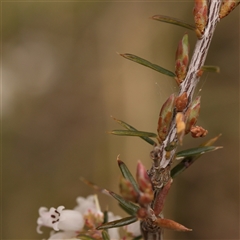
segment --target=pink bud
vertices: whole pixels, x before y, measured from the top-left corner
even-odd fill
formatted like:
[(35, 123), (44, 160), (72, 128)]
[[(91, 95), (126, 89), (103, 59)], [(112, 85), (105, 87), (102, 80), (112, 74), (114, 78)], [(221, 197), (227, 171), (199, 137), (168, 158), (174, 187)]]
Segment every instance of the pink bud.
[(154, 205), (153, 209), (154, 207), (154, 212), (157, 217), (162, 211), (164, 206), (164, 203), (168, 194), (169, 191), (172, 183), (172, 179), (170, 179), (162, 189), (160, 189), (155, 199)]
[(198, 97), (192, 102), (192, 104), (191, 105), (185, 114), (185, 124), (186, 122), (185, 134), (189, 133), (193, 125), (194, 126), (196, 124), (198, 116), (199, 116), (200, 108), (200, 99), (202, 98)]
[(193, 126), (190, 131), (191, 131), (191, 134), (193, 138), (205, 137), (207, 135), (208, 131), (203, 128), (199, 126)]
[(152, 191), (152, 185), (149, 177), (147, 173), (146, 169), (143, 164), (139, 161), (138, 162), (137, 167), (137, 171), (136, 176), (137, 182), (141, 191), (144, 193), (151, 193)]
[(184, 80), (185, 76), (186, 76), (189, 59), (189, 47), (188, 36), (186, 33), (181, 40), (179, 42), (178, 47), (176, 53), (175, 71), (176, 75), (176, 80), (179, 84)]
[(188, 231), (192, 231), (192, 229), (189, 229), (182, 225), (172, 220), (168, 219), (161, 218), (157, 218), (155, 221), (156, 224), (162, 228), (164, 228), (177, 231), (184, 231), (182, 232)]
[(188, 103), (188, 99), (187, 94), (185, 91), (184, 93), (177, 97), (175, 102), (175, 106), (177, 111), (182, 112), (186, 107)]
[(200, 33), (201, 34), (203, 34), (208, 20), (208, 1), (206, 0), (195, 0), (194, 15), (195, 24), (197, 29)]
[(178, 139), (180, 144), (182, 144), (184, 134), (185, 134), (186, 125), (184, 119), (184, 114), (182, 112), (178, 112), (176, 115), (176, 123), (177, 133)]
[(162, 141), (165, 139), (169, 130), (170, 124), (172, 119), (175, 102), (175, 96), (176, 95), (172, 94), (163, 105), (160, 112), (159, 117), (157, 132), (158, 132), (159, 140)]
[(126, 179), (122, 177), (120, 180), (120, 186), (119, 184), (121, 194), (123, 197), (124, 198), (133, 202), (136, 202), (138, 198), (139, 195), (135, 190), (133, 186), (130, 181), (129, 181)]
[(238, 0), (223, 0), (222, 3), (219, 14), (219, 18), (221, 19), (225, 17), (236, 8), (239, 3), (240, 5), (240, 1)]

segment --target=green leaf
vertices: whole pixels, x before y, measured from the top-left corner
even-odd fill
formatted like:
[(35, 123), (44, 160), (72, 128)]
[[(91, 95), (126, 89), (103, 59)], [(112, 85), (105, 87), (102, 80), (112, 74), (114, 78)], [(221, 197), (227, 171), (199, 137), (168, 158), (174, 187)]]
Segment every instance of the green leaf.
[(123, 205), (119, 203), (119, 207), (129, 215), (134, 216), (137, 214), (131, 210), (128, 209)]
[(204, 146), (202, 147), (193, 148), (178, 152), (176, 155), (176, 160), (180, 160), (186, 157), (196, 156), (197, 155), (201, 155), (207, 152), (214, 151), (223, 147), (218, 146)]
[[(182, 158), (184, 159), (171, 170), (171, 177), (173, 178), (175, 177), (184, 171), (188, 168), (203, 154), (207, 152), (208, 152), (216, 150), (222, 147), (216, 147), (212, 146), (212, 147), (206, 145), (213, 143), (217, 140), (220, 135), (219, 136), (213, 139), (211, 139), (207, 142), (204, 144), (206, 144), (204, 147), (194, 148), (191, 150), (195, 149), (201, 149), (205, 148), (205, 150), (205, 151), (195, 155), (184, 155), (186, 156)], [(195, 151), (189, 151), (192, 152), (197, 152), (197, 150)], [(177, 154), (182, 153), (180, 152), (176, 154), (179, 155)], [(207, 151), (206, 150), (207, 148), (209, 150)], [(188, 151), (188, 150), (185, 150), (185, 152)], [(188, 149), (190, 150), (192, 149)], [(184, 152), (183, 150), (182, 152)]]
[(179, 26), (195, 31), (196, 27), (192, 25), (184, 22), (178, 19), (167, 16), (159, 15), (154, 15), (152, 18), (152, 19), (163, 22)]
[(155, 138), (158, 136), (154, 133), (141, 131), (123, 130), (113, 130), (109, 132), (111, 134), (121, 136), (130, 136), (145, 137), (151, 137)]
[(123, 162), (119, 159), (117, 159), (119, 168), (120, 168), (122, 174), (125, 179), (129, 180), (129, 181), (133, 186), (136, 192), (140, 193), (140, 191), (137, 183), (131, 173), (127, 167), (124, 162)]
[(140, 207), (136, 205), (131, 202), (126, 200), (119, 195), (111, 191), (109, 191), (109, 194), (117, 200), (122, 206), (123, 207), (128, 210), (129, 213), (131, 213), (131, 215), (136, 215), (137, 212), (139, 208)]
[(171, 77), (175, 77), (176, 75), (172, 72), (155, 64), (152, 63), (144, 59), (139, 57), (132, 54), (131, 54), (125, 53), (127, 54), (119, 54), (123, 57), (129, 60), (133, 61), (142, 65), (150, 68), (161, 73)]
[[(129, 130), (134, 131), (138, 131), (137, 129), (123, 121), (115, 118), (114, 117), (112, 118), (120, 124), (120, 125)], [(154, 146), (155, 145), (157, 145), (157, 143), (150, 138), (148, 137), (139, 137), (141, 138), (150, 144)]]
[(200, 156), (199, 155), (197, 156), (193, 156), (184, 158), (183, 160), (172, 169), (171, 170), (171, 178), (174, 178), (181, 173), (191, 166)]
[(104, 216), (103, 223), (107, 223), (108, 221), (108, 211), (104, 211)]
[(119, 227), (131, 224), (132, 223), (137, 221), (138, 219), (138, 218), (134, 216), (130, 216), (130, 217), (123, 218), (119, 220), (114, 220), (116, 221), (109, 222), (100, 226), (96, 228), (97, 230), (106, 229), (112, 228)]
[(103, 240), (110, 240), (110, 237), (108, 233), (104, 230), (103, 229), (102, 234)]
[(201, 67), (201, 70), (207, 72), (212, 72), (219, 73), (220, 71), (220, 67), (217, 66), (205, 65)]

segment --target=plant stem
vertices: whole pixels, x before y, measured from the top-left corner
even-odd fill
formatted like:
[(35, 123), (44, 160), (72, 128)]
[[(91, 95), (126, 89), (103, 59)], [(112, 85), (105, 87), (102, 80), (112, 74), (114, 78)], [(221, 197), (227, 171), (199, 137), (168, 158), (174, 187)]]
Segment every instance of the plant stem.
[[(185, 112), (188, 108), (192, 101), (192, 96), (200, 78), (198, 74), (205, 61), (212, 38), (217, 24), (219, 20), (218, 14), (221, 4), (221, 0), (210, 0), (209, 3), (209, 14), (208, 16), (209, 20), (202, 38), (197, 40), (194, 51), (185, 80), (184, 80), (180, 86), (180, 90), (179, 95), (186, 91), (189, 98), (189, 102), (187, 106), (184, 111)], [(158, 153), (156, 157), (157, 161), (154, 161), (153, 165), (149, 172), (149, 174), (156, 188), (160, 188), (170, 179), (165, 179), (165, 181), (161, 182), (159, 177), (163, 175), (163, 169), (166, 169), (169, 164), (171, 164), (173, 158), (175, 154), (176, 148), (171, 151), (171, 156), (167, 155), (166, 147), (170, 142), (177, 141), (177, 136), (175, 119), (173, 116), (172, 120), (170, 130), (166, 138), (161, 145), (155, 146), (153, 152)]]
[(212, 0), (210, 1), (209, 2), (209, 8), (208, 23), (206, 27), (203, 35), (201, 39), (198, 40), (195, 46), (194, 52), (189, 66), (189, 70), (188, 71), (185, 79), (180, 86), (181, 89), (179, 94), (180, 96), (183, 92), (187, 92), (188, 95), (191, 99), (197, 84), (200, 78), (198, 75), (198, 72), (204, 64), (213, 35), (218, 22), (219, 22), (219, 12), (221, 5), (221, 1), (219, 0)]
[[(218, 22), (219, 22), (219, 11), (221, 6), (222, 0), (209, 0), (209, 5), (208, 22), (203, 35), (200, 39), (197, 40), (194, 51), (185, 80), (181, 83), (179, 95), (180, 95), (186, 91), (189, 101), (186, 107), (183, 112), (187, 110), (192, 101), (193, 95), (198, 82), (199, 82), (200, 76), (199, 71), (204, 64), (213, 35)], [(161, 145), (155, 146), (151, 154), (153, 161), (152, 167), (149, 171), (149, 175), (153, 184), (155, 196), (159, 195), (157, 193), (162, 190), (163, 186), (169, 181), (170, 177), (170, 167), (175, 155), (176, 148), (169, 153), (165, 150), (169, 143), (174, 142), (178, 142), (175, 119), (175, 114), (172, 119), (171, 126), (168, 135)], [(149, 239), (156, 240), (163, 240), (162, 229), (156, 228), (156, 232), (152, 229), (148, 228), (148, 224), (142, 224), (141, 227), (142, 227), (143, 237), (145, 240)], [(154, 199), (152, 204), (154, 206)]]

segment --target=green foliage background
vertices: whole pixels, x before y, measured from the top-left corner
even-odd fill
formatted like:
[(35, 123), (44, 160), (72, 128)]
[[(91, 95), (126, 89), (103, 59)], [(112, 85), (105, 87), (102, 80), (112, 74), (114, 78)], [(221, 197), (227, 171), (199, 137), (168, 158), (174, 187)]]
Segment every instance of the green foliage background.
[[(138, 158), (148, 167), (152, 166), (149, 154), (151, 147), (139, 138), (124, 138), (108, 135), (107, 131), (119, 127), (110, 117), (110, 115), (123, 120), (140, 130), (155, 132), (160, 108), (170, 93), (179, 91), (173, 79), (119, 57), (116, 53), (132, 53), (174, 71), (174, 58), (178, 42), (186, 31), (182, 28), (157, 22), (149, 19), (152, 15), (158, 14), (169, 15), (193, 23), (192, 9), (194, 1), (121, 2), (2, 2), (2, 203), (2, 239), (41, 239), (48, 236), (47, 228), (44, 235), (38, 235), (35, 230), (39, 207), (44, 206), (49, 207), (63, 205), (67, 208), (74, 208), (76, 196), (86, 196), (95, 192), (78, 180), (82, 176), (106, 188), (118, 191), (118, 182), (120, 174), (116, 161), (118, 153), (134, 174)], [(208, 138), (223, 134), (217, 144), (225, 146), (222, 150), (204, 155), (187, 171), (176, 178), (168, 197), (165, 209), (165, 216), (181, 223), (195, 231), (188, 233), (176, 233), (166, 231), (165, 239), (239, 239), (239, 137), (239, 9), (220, 22), (215, 34), (206, 63), (220, 66), (221, 74), (204, 74), (199, 85), (202, 102), (199, 124), (209, 130)], [(117, 206), (116, 201), (100, 195), (102, 209), (108, 208), (120, 215), (124, 214)], [(184, 140), (183, 149), (196, 146), (204, 140), (195, 140), (187, 136)], [(192, 52), (196, 38), (194, 33), (189, 33)]]

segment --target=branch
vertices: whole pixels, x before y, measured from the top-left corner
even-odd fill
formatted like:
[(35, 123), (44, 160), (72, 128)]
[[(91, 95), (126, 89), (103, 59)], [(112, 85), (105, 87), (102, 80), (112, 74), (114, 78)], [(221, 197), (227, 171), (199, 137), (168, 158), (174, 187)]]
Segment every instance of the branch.
[(206, 27), (203, 35), (201, 39), (198, 40), (195, 46), (195, 48), (189, 67), (186, 78), (185, 79), (180, 86), (181, 88), (179, 95), (180, 95), (184, 92), (187, 92), (188, 96), (192, 98), (193, 93), (200, 78), (198, 73), (201, 68), (204, 64), (209, 48), (215, 29), (220, 19), (219, 18), (219, 10), (221, 5), (221, 1), (219, 0), (217, 1), (210, 1), (209, 8), (208, 23)]
[[(206, 26), (203, 34), (200, 39), (197, 40), (192, 58), (189, 67), (187, 74), (183, 82), (181, 83), (180, 88), (179, 96), (186, 92), (188, 99), (188, 103), (186, 107), (182, 112), (186, 112), (190, 104), (191, 104), (193, 95), (198, 82), (200, 78), (200, 71), (199, 71), (204, 64), (213, 35), (218, 22), (219, 22), (219, 11), (222, 3), (221, 0), (210, 0), (208, 8), (208, 22)], [(166, 151), (166, 147), (171, 143), (178, 143), (177, 133), (176, 126), (175, 118), (176, 112), (175, 112), (172, 119), (169, 132), (167, 136), (161, 145), (156, 145), (151, 153), (151, 157), (153, 161), (152, 167), (149, 171), (149, 176), (151, 179), (155, 193), (155, 197), (162, 190), (164, 185), (170, 180), (170, 171), (171, 165), (175, 155), (176, 148), (169, 152)], [(141, 225), (144, 239), (153, 240), (162, 240), (162, 229), (157, 226), (153, 226), (146, 220)], [(152, 206), (155, 204), (153, 199)]]
[[(194, 51), (185, 80), (184, 80), (180, 86), (179, 96), (186, 91), (189, 101), (187, 106), (184, 110), (185, 113), (192, 101), (192, 97), (195, 89), (200, 78), (199, 71), (204, 64), (208, 51), (211, 42), (216, 26), (219, 21), (219, 11), (221, 4), (221, 0), (211, 0), (209, 4), (209, 13), (208, 17), (209, 19), (204, 33), (201, 39), (197, 40)], [(151, 154), (154, 161), (153, 165), (149, 172), (153, 183), (156, 183), (154, 188), (160, 188), (170, 179), (166, 179), (165, 181), (160, 180), (158, 175), (162, 175), (163, 169), (166, 169), (169, 164), (171, 164), (173, 158), (175, 154), (176, 149), (172, 150), (170, 157), (165, 149), (169, 143), (178, 141), (177, 138), (176, 125), (175, 118), (173, 117), (168, 135), (162, 144), (155, 147)]]

